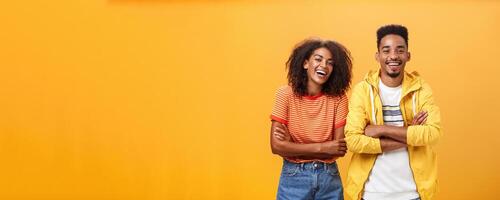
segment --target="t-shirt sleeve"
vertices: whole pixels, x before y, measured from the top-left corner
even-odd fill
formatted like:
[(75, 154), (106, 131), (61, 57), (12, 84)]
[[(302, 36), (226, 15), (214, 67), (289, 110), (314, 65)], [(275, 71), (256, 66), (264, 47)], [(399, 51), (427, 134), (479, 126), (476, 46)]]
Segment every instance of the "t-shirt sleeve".
[(336, 108), (335, 115), (335, 123), (334, 127), (337, 128), (342, 127), (346, 125), (346, 120), (348, 112), (348, 99), (345, 93), (344, 95), (343, 95), (339, 97), (339, 101)]
[(285, 86), (279, 88), (276, 93), (274, 106), (272, 110), (271, 116), (271, 120), (277, 121), (284, 124), (288, 124), (288, 121), (289, 99), (291, 91), (288, 87), (289, 86)]

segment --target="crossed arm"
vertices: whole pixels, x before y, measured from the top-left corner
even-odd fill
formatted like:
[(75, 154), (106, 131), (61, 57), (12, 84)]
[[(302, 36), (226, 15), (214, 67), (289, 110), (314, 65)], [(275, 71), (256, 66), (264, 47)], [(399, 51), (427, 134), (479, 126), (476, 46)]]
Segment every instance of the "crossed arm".
[(272, 121), (270, 139), (272, 152), (279, 155), (283, 157), (298, 157), (302, 159), (326, 159), (336, 157), (343, 157), (347, 151), (347, 147), (344, 138), (344, 127), (336, 129), (334, 134), (335, 138), (333, 140), (317, 143), (309, 143), (305, 144), (301, 143), (295, 143), (291, 137), (287, 127), (279, 122), (275, 121)]
[[(344, 138), (344, 127), (335, 129), (334, 138), (333, 140), (320, 143), (314, 143), (302, 144), (293, 142), (287, 126), (276, 121), (272, 121), (270, 139), (272, 152), (283, 157), (299, 157), (303, 159), (326, 159), (336, 157), (343, 157), (348, 149)], [(407, 127), (399, 127), (383, 125), (368, 125), (365, 129), (365, 135), (374, 138), (379, 138), (382, 151), (385, 152), (396, 150), (407, 146), (406, 141), (406, 137)], [(424, 124), (427, 118), (427, 112), (419, 112), (414, 118), (411, 125), (419, 125)]]
[[(383, 152), (393, 151), (394, 150), (408, 146), (407, 145), (407, 131), (408, 127), (400, 127), (384, 125), (368, 125), (364, 130), (365, 135), (374, 138), (380, 138), (380, 145)], [(427, 119), (427, 112), (423, 111), (417, 114), (413, 119), (410, 125), (421, 125), (425, 123)]]

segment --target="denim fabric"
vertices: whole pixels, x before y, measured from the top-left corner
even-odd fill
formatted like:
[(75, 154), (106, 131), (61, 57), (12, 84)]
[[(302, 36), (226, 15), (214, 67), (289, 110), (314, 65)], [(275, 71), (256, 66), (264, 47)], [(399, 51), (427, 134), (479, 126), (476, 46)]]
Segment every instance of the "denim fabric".
[(277, 198), (279, 200), (343, 200), (343, 188), (337, 165), (335, 162), (330, 164), (320, 162), (294, 163), (284, 160), (278, 189)]

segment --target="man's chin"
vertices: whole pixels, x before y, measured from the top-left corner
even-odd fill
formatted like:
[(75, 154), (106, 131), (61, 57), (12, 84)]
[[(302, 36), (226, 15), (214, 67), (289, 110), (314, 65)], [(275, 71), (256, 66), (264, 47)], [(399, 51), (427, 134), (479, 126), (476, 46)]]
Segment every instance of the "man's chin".
[(383, 66), (385, 67), (380, 69), (388, 76), (392, 78), (396, 78), (399, 77), (404, 69), (404, 65), (403, 67), (399, 67), (391, 69), (391, 67), (389, 66)]
[(392, 78), (396, 78), (400, 76), (399, 75), (402, 73), (398, 72), (391, 72), (393, 73), (389, 72), (388, 71), (387, 75)]

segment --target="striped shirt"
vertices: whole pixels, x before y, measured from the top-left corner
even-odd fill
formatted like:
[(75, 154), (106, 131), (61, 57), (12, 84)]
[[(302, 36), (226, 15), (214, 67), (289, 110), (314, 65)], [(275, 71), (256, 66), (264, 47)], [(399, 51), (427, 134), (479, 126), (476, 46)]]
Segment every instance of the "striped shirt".
[[(336, 97), (320, 94), (316, 96), (303, 96), (302, 98), (294, 94), (290, 86), (284, 86), (277, 89), (275, 103), (271, 115), (271, 119), (287, 125), (289, 132), (294, 143), (318, 143), (334, 139), (334, 129), (345, 126), (348, 112), (348, 102), (346, 94)], [(313, 161), (314, 160), (304, 160), (296, 158), (292, 158), (288, 157), (287, 160), (298, 163)], [(319, 161), (330, 163), (334, 162), (336, 158), (333, 158)]]
[(395, 104), (397, 105), (383, 105), (382, 109), (383, 111), (383, 115), (384, 125), (388, 125), (401, 127), (405, 125), (404, 124), (402, 113), (400, 109), (399, 105)]

